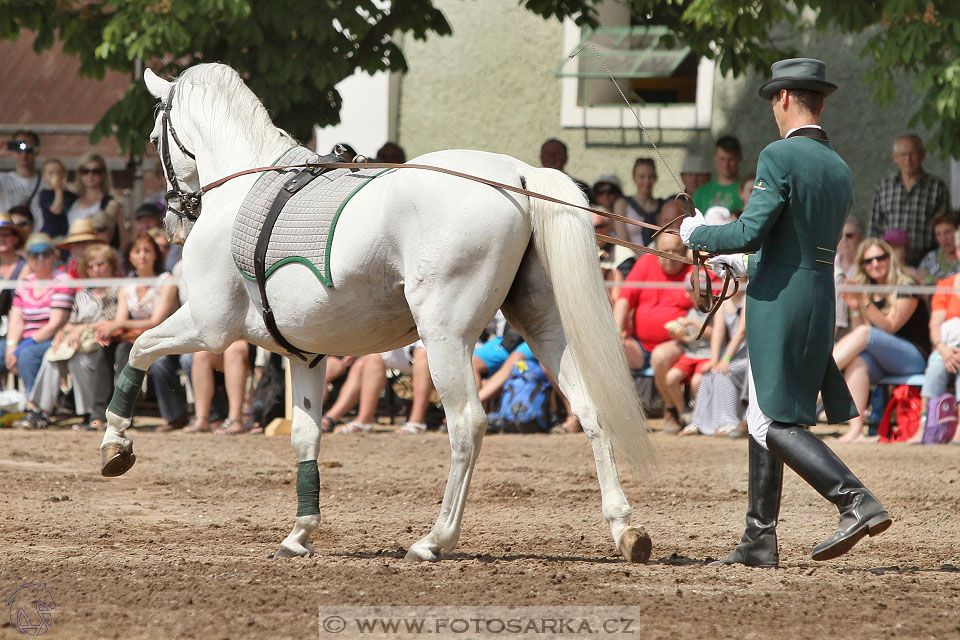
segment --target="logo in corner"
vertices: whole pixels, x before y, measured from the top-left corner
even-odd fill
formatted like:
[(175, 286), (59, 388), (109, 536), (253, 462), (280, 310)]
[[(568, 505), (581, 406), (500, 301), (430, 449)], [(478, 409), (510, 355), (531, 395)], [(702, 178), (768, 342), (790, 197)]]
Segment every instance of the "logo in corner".
[(53, 617), (52, 611), (57, 605), (52, 595), (44, 583), (24, 583), (8, 599), (9, 620), (12, 626), (21, 634), (33, 637), (41, 636), (50, 630)]

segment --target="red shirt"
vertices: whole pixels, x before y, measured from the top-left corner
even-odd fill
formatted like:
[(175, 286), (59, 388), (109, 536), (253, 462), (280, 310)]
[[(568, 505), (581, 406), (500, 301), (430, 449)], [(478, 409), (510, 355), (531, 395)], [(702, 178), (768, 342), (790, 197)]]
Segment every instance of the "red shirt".
[(933, 296), (931, 302), (931, 311), (935, 311), (942, 310), (946, 312), (944, 320), (956, 317), (960, 317), (960, 296), (957, 295), (955, 287), (959, 277), (955, 275), (939, 281), (937, 284), (937, 291)]
[[(667, 322), (685, 316), (688, 310), (694, 306), (685, 288), (664, 289), (660, 288), (638, 288), (622, 287), (619, 298), (628, 300), (631, 308), (635, 308), (633, 333), (646, 351), (650, 352), (659, 344), (672, 338), (664, 326)], [(669, 276), (663, 272), (655, 255), (646, 254), (639, 258), (626, 278), (624, 282), (686, 282), (693, 267), (687, 264), (679, 273)]]

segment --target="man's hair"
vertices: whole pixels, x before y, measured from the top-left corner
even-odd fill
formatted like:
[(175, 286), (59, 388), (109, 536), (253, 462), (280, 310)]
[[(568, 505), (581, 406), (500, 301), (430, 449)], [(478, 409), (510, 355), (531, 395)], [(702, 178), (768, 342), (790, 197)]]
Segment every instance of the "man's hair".
[(733, 154), (739, 157), (742, 157), (742, 149), (739, 140), (733, 136), (728, 135), (722, 137), (717, 140), (715, 147), (720, 149), (727, 153)]
[(948, 224), (956, 228), (957, 226), (957, 217), (952, 212), (946, 211), (941, 211), (932, 217), (930, 224), (930, 228), (934, 228), (940, 224)]
[[(822, 112), (824, 104), (824, 94), (816, 91), (801, 89), (786, 89), (791, 97), (797, 104), (800, 110), (816, 116)], [(774, 96), (777, 102), (780, 100), (780, 95), (778, 91)]]
[(554, 143), (559, 144), (562, 148), (565, 155), (568, 155), (568, 151), (567, 146), (564, 142), (555, 138), (552, 138), (545, 141), (541, 146), (541, 151), (547, 144)]
[(925, 151), (924, 144), (920, 136), (914, 133), (904, 133), (897, 136), (894, 140), (894, 151), (896, 151), (896, 146), (897, 142), (904, 140), (908, 140), (914, 142), (916, 146), (919, 151)]
[(11, 139), (14, 140), (21, 139), (25, 136), (31, 137), (36, 145), (39, 146), (40, 140), (37, 134), (30, 130), (22, 129), (16, 131)]

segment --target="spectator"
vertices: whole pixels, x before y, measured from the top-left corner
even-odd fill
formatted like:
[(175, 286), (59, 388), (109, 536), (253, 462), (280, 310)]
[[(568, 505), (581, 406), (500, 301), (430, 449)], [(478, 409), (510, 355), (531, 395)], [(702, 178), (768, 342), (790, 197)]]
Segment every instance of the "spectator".
[(681, 170), (680, 177), (683, 184), (684, 191), (692, 196), (701, 186), (711, 181), (712, 171), (705, 158), (699, 155), (689, 155), (684, 161)]
[[(363, 356), (350, 370), (336, 402), (321, 419), (321, 431), (342, 434), (370, 433), (373, 429), (377, 405), (386, 384), (386, 368), (396, 369), (413, 376), (413, 402), (407, 422), (395, 431), (401, 434), (422, 434), (426, 429), (425, 420), (431, 394), (434, 388), (429, 371), (426, 351), (421, 342), (417, 341), (411, 345), (388, 352)], [(356, 419), (333, 429), (337, 422), (359, 403)]]
[(101, 210), (91, 215), (88, 219), (92, 227), (93, 232), (99, 242), (113, 246), (116, 228), (111, 223), (110, 216)]
[(701, 211), (705, 211), (713, 206), (723, 206), (730, 211), (743, 210), (744, 204), (739, 194), (740, 189), (739, 170), (742, 159), (742, 152), (740, 142), (734, 136), (724, 136), (717, 140), (714, 155), (714, 161), (717, 171), (717, 178), (699, 187), (693, 195), (694, 206)]
[[(614, 203), (613, 213), (637, 221), (655, 225), (663, 205), (663, 201), (653, 197), (652, 192), (657, 180), (657, 175), (655, 163), (651, 158), (637, 158), (633, 168), (633, 181), (636, 187), (636, 194), (632, 196), (625, 196)], [(621, 221), (615, 221), (615, 228), (617, 237), (633, 243), (648, 246), (653, 238), (653, 230), (633, 225), (629, 225)]]
[(80, 259), (86, 248), (100, 241), (95, 234), (93, 225), (89, 219), (83, 218), (75, 221), (70, 227), (70, 232), (57, 247), (70, 252), (70, 257), (67, 266), (67, 273), (72, 278), (80, 278), (78, 268)]
[(49, 159), (43, 163), (42, 176), (44, 187), (39, 192), (38, 201), (41, 212), (41, 231), (56, 239), (68, 234), (68, 222), (65, 214), (77, 197), (66, 188), (67, 171), (62, 162), (56, 159)]
[[(47, 425), (58, 400), (61, 380), (69, 373), (72, 379), (76, 414), (85, 416), (85, 423), (80, 429), (96, 430), (103, 422), (91, 427), (88, 414), (92, 411), (96, 367), (103, 354), (93, 335), (94, 323), (111, 320), (116, 316), (118, 292), (117, 288), (95, 287), (77, 289), (68, 322), (56, 335), (40, 367), (33, 390), (29, 397), (28, 410), (34, 414), (29, 420), (37, 424)], [(78, 275), (83, 278), (101, 278), (120, 277), (119, 263), (115, 250), (104, 244), (95, 244), (86, 248), (78, 259)]]
[[(551, 138), (545, 141), (541, 147), (540, 154), (541, 165), (546, 168), (551, 168), (565, 173), (565, 169), (568, 159), (568, 152), (566, 144), (559, 140)], [(589, 185), (580, 180), (575, 178), (571, 178), (581, 189), (587, 197), (588, 201), (593, 201)]]
[(838, 287), (855, 276), (856, 268), (856, 256), (858, 248), (863, 238), (857, 221), (852, 218), (848, 218), (844, 225), (841, 237), (838, 246), (834, 264), (835, 283), (837, 287), (836, 300), (836, 325), (837, 331), (834, 338), (838, 339), (845, 335), (850, 326), (850, 312)]
[(98, 211), (102, 210), (106, 212), (116, 230), (114, 246), (124, 246), (127, 234), (125, 226), (120, 219), (120, 204), (111, 194), (112, 188), (111, 178), (104, 158), (96, 154), (88, 153), (81, 157), (77, 170), (78, 182), (76, 190), (77, 199), (67, 211), (68, 222), (72, 225), (76, 220), (89, 217)]
[[(680, 356), (681, 348), (664, 326), (668, 321), (683, 317), (693, 305), (684, 291), (679, 289), (641, 288), (624, 288), (614, 306), (614, 316), (621, 333), (623, 346), (630, 369), (642, 369), (653, 366), (658, 390), (664, 383), (663, 377)], [(646, 253), (639, 258), (624, 282), (684, 282), (693, 267), (680, 262)], [(686, 249), (678, 236), (671, 234), (661, 234), (657, 239), (657, 249), (681, 258), (687, 255)], [(680, 430), (679, 408), (669, 404), (669, 398), (664, 397), (665, 405), (664, 432), (675, 433)]]
[(908, 264), (906, 256), (907, 248), (909, 244), (909, 237), (906, 231), (902, 229), (889, 229), (884, 233), (882, 238), (893, 250), (899, 260), (902, 270), (914, 280), (919, 281), (917, 275), (916, 269)]
[[(160, 278), (160, 284), (145, 286), (134, 284), (125, 285), (120, 290), (117, 315), (114, 320), (97, 323), (95, 333), (98, 342), (107, 348), (117, 372), (127, 363), (134, 339), (141, 333), (158, 325), (177, 308), (178, 292), (176, 285), (167, 282), (173, 277), (164, 271), (160, 252), (154, 240), (147, 234), (137, 234), (126, 253), (126, 261), (138, 278)], [(162, 417), (168, 424), (161, 430), (172, 430), (183, 426), (187, 421), (184, 391), (177, 372), (178, 362), (175, 356), (164, 356), (155, 361), (147, 370), (152, 381)], [(100, 375), (95, 393), (99, 402), (110, 395), (113, 382), (112, 378)], [(99, 406), (95, 418), (102, 418)]]
[[(739, 189), (738, 193), (745, 208), (749, 202), (753, 190), (756, 174), (752, 173), (743, 176), (740, 180)], [(736, 213), (738, 210), (732, 210), (731, 213), (739, 217), (740, 213)]]
[(923, 283), (934, 284), (940, 280), (960, 272), (960, 256), (958, 256), (956, 235), (957, 231), (957, 218), (951, 213), (943, 212), (935, 215), (931, 221), (938, 248), (927, 253), (920, 262), (918, 269), (918, 280)]
[[(598, 252), (603, 279), (608, 283), (607, 293), (612, 305), (618, 299), (621, 284), (629, 273), (636, 261), (634, 253), (625, 247), (597, 238)], [(598, 214), (590, 214), (595, 233), (608, 236), (612, 235), (612, 220)]]
[(703, 376), (696, 396), (694, 412), (691, 424), (680, 433), (687, 435), (697, 432), (704, 435), (732, 436), (738, 433), (737, 429), (744, 416), (744, 404), (741, 400), (746, 382), (747, 362), (746, 330), (744, 297), (747, 283), (746, 278), (742, 278), (738, 292), (723, 303), (721, 311), (713, 319), (713, 332), (710, 344), (710, 360), (702, 369)]
[[(668, 322), (665, 327), (682, 350), (681, 354), (668, 368), (663, 377), (663, 385), (660, 389), (666, 403), (674, 407), (681, 416), (681, 427), (680, 434), (691, 435), (698, 431), (691, 425), (683, 426), (682, 409), (687, 406), (684, 386), (689, 385), (691, 398), (696, 396), (700, 385), (703, 369), (710, 360), (712, 326), (707, 327), (702, 337), (697, 340), (697, 336), (706, 318), (705, 313), (692, 306), (684, 317)], [(700, 286), (710, 286), (709, 280), (705, 279)], [(692, 288), (688, 294), (692, 301)]]
[[(28, 397), (32, 389), (44, 355), (57, 331), (67, 322), (74, 298), (73, 289), (62, 286), (48, 286), (38, 289), (29, 283), (38, 280), (68, 280), (67, 274), (55, 272), (56, 252), (51, 239), (46, 234), (36, 233), (29, 237), (25, 245), (25, 251), (31, 272), (24, 280), (24, 285), (15, 291), (9, 318), (9, 327), (6, 345), (6, 365), (9, 370), (16, 370), (24, 384), (24, 389)], [(28, 419), (27, 427), (40, 428), (46, 425), (32, 424)]]
[(164, 263), (164, 270), (167, 271), (166, 267), (166, 263), (170, 247), (171, 246), (168, 241), (164, 230), (156, 227), (148, 229), (147, 234), (153, 238), (159, 249)]
[[(27, 236), (14, 224), (8, 213), (0, 213), (0, 277), (4, 280), (17, 280), (28, 275), (30, 271), (25, 259), (18, 254)], [(1, 289), (0, 294), (0, 350), (5, 356), (6, 352), (6, 342), (9, 325), (8, 319), (12, 304), (14, 291), (10, 289)], [(0, 372), (6, 373), (5, 359), (0, 365)]]
[(594, 198), (594, 204), (604, 208), (607, 211), (613, 211), (613, 205), (618, 199), (623, 197), (622, 189), (619, 178), (611, 174), (601, 175), (594, 184), (591, 190)]
[[(186, 433), (211, 431), (219, 435), (235, 435), (245, 433), (248, 427), (243, 420), (243, 407), (246, 389), (247, 376), (250, 372), (250, 349), (248, 343), (242, 340), (236, 340), (221, 354), (205, 351), (196, 352), (193, 357), (191, 378), (194, 394), (195, 414), (189, 425), (182, 430)], [(212, 427), (210, 420), (210, 412), (215, 390), (214, 370), (223, 372), (228, 402), (228, 417), (217, 427)], [(158, 431), (169, 431), (176, 428), (176, 423), (159, 426)]]
[(378, 151), (376, 157), (376, 162), (385, 163), (392, 163), (401, 164), (406, 162), (406, 156), (402, 147), (395, 142), (387, 141)]
[(889, 229), (904, 229), (909, 236), (910, 241), (906, 249), (907, 265), (916, 266), (925, 254), (936, 246), (932, 222), (936, 214), (947, 211), (950, 200), (947, 186), (943, 180), (924, 171), (922, 164), (925, 158), (925, 152), (922, 140), (916, 134), (902, 134), (894, 140), (892, 158), (899, 170), (880, 181), (876, 189), (873, 207), (866, 233), (869, 237), (880, 237)]
[[(927, 361), (922, 389), (921, 424), (925, 426), (929, 400), (938, 398), (946, 392), (948, 382), (953, 379), (955, 397), (960, 397), (960, 378), (957, 374), (960, 369), (960, 295), (957, 288), (960, 284), (960, 275), (955, 274), (937, 282), (937, 291), (932, 298), (929, 331), (933, 349)], [(909, 442), (914, 443), (921, 441), (924, 435), (921, 427)], [(951, 443), (960, 444), (960, 430), (957, 431)]]
[(135, 222), (134, 233), (144, 233), (148, 232), (152, 229), (158, 229), (163, 230), (163, 214), (153, 203), (144, 203), (137, 208), (134, 214)]
[(0, 212), (8, 212), (15, 206), (26, 205), (34, 216), (39, 219), (42, 215), (38, 198), (42, 183), (41, 177), (36, 168), (36, 159), (40, 143), (38, 136), (30, 131), (20, 130), (15, 132), (10, 140), (0, 154), (16, 156), (16, 163), (14, 171), (0, 173)]
[(14, 224), (19, 227), (24, 234), (28, 237), (35, 232), (35, 220), (29, 208), (25, 205), (18, 205), (10, 209), (9, 213)]
[[(870, 384), (888, 375), (909, 375), (923, 372), (929, 352), (929, 315), (925, 302), (914, 294), (892, 292), (888, 294), (874, 293), (867, 294), (845, 293), (844, 298), (854, 317), (855, 327), (835, 345), (833, 356), (845, 377), (852, 396), (860, 415), (850, 419), (848, 431), (840, 438), (839, 442), (852, 442), (861, 438)], [(875, 238), (866, 238), (858, 249), (853, 283), (905, 286), (916, 283), (901, 267), (898, 256), (886, 242)]]

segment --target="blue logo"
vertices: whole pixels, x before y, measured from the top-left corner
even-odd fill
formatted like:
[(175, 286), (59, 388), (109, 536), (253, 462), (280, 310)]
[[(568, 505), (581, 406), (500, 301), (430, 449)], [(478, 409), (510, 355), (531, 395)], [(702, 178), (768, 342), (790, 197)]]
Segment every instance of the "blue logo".
[(8, 600), (9, 619), (12, 626), (22, 634), (33, 637), (40, 636), (49, 631), (53, 618), (52, 611), (56, 606), (56, 602), (44, 583), (39, 584), (27, 583), (19, 587)]

